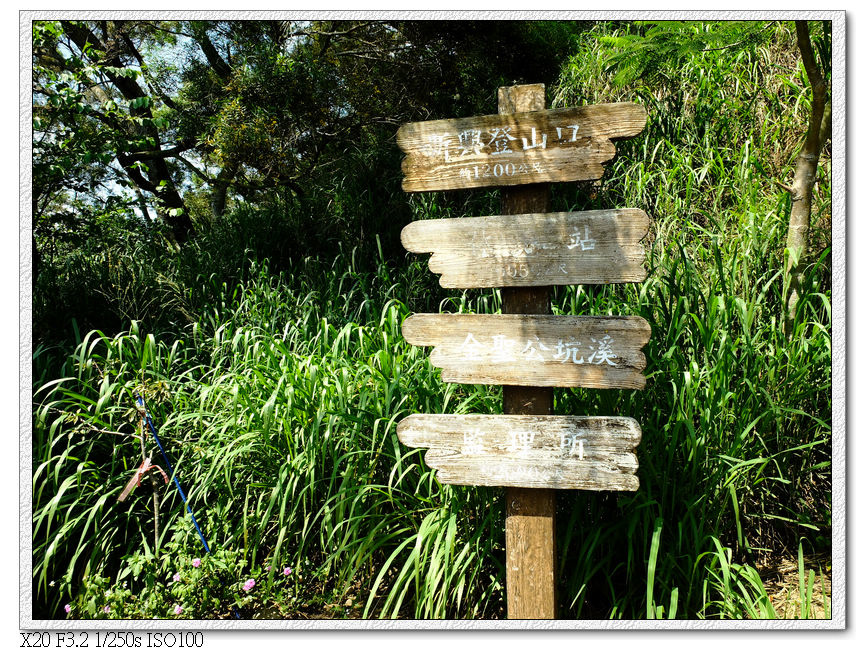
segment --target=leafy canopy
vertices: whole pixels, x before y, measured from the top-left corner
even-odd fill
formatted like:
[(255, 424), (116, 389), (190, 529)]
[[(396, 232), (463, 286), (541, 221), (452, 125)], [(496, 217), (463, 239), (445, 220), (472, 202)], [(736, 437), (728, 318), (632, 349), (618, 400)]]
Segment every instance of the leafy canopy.
[(628, 85), (639, 79), (673, 82), (679, 67), (683, 62), (703, 52), (739, 48), (753, 48), (768, 41), (772, 35), (765, 22), (751, 21), (728, 21), (716, 22), (694, 21), (637, 21), (631, 24), (634, 31), (620, 35), (604, 35), (599, 37), (601, 42), (610, 49), (605, 59), (608, 72), (614, 72), (613, 83), (617, 85)]

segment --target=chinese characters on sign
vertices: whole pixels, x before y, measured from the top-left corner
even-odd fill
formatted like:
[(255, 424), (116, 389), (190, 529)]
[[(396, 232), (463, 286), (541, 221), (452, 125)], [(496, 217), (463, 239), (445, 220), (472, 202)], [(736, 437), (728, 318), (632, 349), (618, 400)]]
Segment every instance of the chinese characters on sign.
[(573, 337), (564, 340), (560, 338), (555, 344), (545, 345), (536, 334), (527, 340), (511, 339), (504, 335), (490, 335), (482, 340), (491, 339), (489, 343), (481, 343), (470, 331), (458, 349), (464, 354), (466, 360), (478, 360), (485, 359), (493, 363), (512, 362), (520, 360), (533, 361), (542, 361), (551, 360), (563, 363), (571, 362), (575, 364), (605, 364), (615, 367), (617, 355), (612, 351), (613, 339), (607, 334), (598, 339), (590, 337), (585, 344)]
[[(397, 143), (405, 154), (403, 190), (415, 192), (600, 179), (604, 164), (615, 156), (614, 139), (636, 136), (646, 124), (646, 110), (634, 103), (618, 103), (549, 110), (524, 110), (544, 103), (531, 100), (501, 114), (404, 124), (397, 132)], [(623, 208), (580, 212), (537, 213), (415, 221), (402, 229), (401, 242), (411, 252), (430, 253), (429, 270), (440, 275), (441, 286), (457, 288), (516, 287), (637, 282), (646, 278), (645, 252), (639, 242), (648, 232), (650, 222), (643, 210)], [(429, 360), (446, 382), (526, 387), (644, 388), (646, 360), (642, 350), (652, 333), (646, 320), (637, 316), (601, 317), (519, 313), (501, 314), (413, 314), (401, 327), (407, 343), (434, 347)], [(504, 415), (411, 415), (399, 422), (396, 433), (403, 445), (429, 448), (424, 458), (442, 483), (560, 489), (634, 490), (638, 489), (636, 449), (642, 433), (633, 418), (554, 415), (516, 415), (511, 412)]]
[(637, 208), (594, 211), (504, 215), (416, 221), (406, 226), (401, 233), (401, 240), (406, 249), (413, 252), (433, 252), (428, 264), (431, 271), (442, 274), (441, 286), (460, 288), (586, 284), (598, 284), (640, 281), (646, 277), (644, 248), (639, 242), (648, 232), (650, 221), (645, 213)]
[[(519, 138), (511, 134), (514, 127), (510, 127), (494, 128), (486, 132), (474, 129), (464, 130), (454, 137), (438, 134), (431, 134), (426, 137), (426, 141), (421, 150), (424, 155), (431, 157), (440, 157), (442, 162), (452, 162), (466, 155), (487, 153), (493, 156), (511, 155), (519, 152), (537, 148), (547, 149), (547, 133), (542, 134), (540, 141), (535, 127), (530, 127), (530, 138)], [(562, 127), (555, 127), (557, 143), (576, 142), (579, 125), (568, 125), (564, 130), (566, 132), (564, 138)], [(570, 131), (570, 137), (566, 134)]]
[[(485, 132), (473, 129), (463, 131), (457, 134), (456, 138), (438, 134), (430, 134), (421, 150), (425, 156), (438, 159), (442, 163), (459, 162), (462, 157), (469, 155), (509, 156), (524, 151), (547, 148), (547, 133), (542, 134), (539, 141), (536, 127), (530, 127), (530, 137), (516, 137), (510, 133), (514, 127), (504, 127)], [(475, 164), (459, 168), (458, 174), (468, 180), (493, 177), (497, 178), (522, 174), (540, 173), (542, 169), (541, 162), (509, 162), (500, 158), (498, 162)], [(580, 125), (570, 125), (564, 129), (572, 134), (568, 137), (562, 138), (562, 127), (556, 127), (557, 143), (576, 142), (576, 136)]]
[(638, 422), (628, 417), (483, 415), (451, 415), (413, 414), (401, 421), (396, 430), (401, 442), (410, 447), (429, 447), (425, 459), (429, 466), (439, 470), (439, 481), (453, 484), (537, 486), (552, 482), (559, 488), (636, 490), (639, 482), (635, 475), (638, 465), (634, 451), (642, 435)]
[[(512, 280), (526, 280), (545, 266), (534, 263), (538, 257), (556, 258), (561, 256), (561, 251), (566, 250), (588, 251), (594, 250), (597, 240), (590, 237), (588, 224), (584, 224), (582, 234), (576, 226), (568, 236), (566, 241), (550, 242), (535, 240), (521, 242), (509, 247), (495, 247), (490, 245), (487, 236), (487, 231), (481, 230), (472, 241), (472, 249), (478, 260), (485, 260), (489, 258), (504, 260), (500, 269), (503, 280), (506, 276)], [(569, 274), (566, 262), (557, 263), (555, 271), (564, 275)]]
[(427, 191), (491, 185), (515, 185), (527, 183), (597, 179), (603, 175), (602, 163), (616, 155), (612, 139), (635, 135), (645, 126), (645, 110), (637, 104), (619, 103), (512, 114), (411, 123), (402, 126), (397, 133), (397, 142), (407, 156), (403, 164), (405, 175), (403, 187), (406, 191)]
[[(429, 134), (421, 150), (425, 156), (439, 159), (441, 163), (459, 162), (464, 156), (471, 155), (509, 156), (524, 151), (547, 148), (547, 133), (542, 133), (539, 139), (536, 127), (530, 127), (530, 137), (516, 137), (510, 132), (516, 127), (501, 127), (485, 132), (475, 129), (465, 130), (457, 134), (455, 138), (439, 134)], [(512, 163), (500, 158), (499, 162), (476, 164), (460, 168), (458, 173), (462, 177), (469, 179), (509, 176), (520, 174), (540, 173), (542, 169), (540, 162), (528, 163)], [(576, 142), (579, 125), (574, 124), (566, 127), (555, 127), (556, 143)]]
[[(561, 455), (575, 457), (582, 461), (585, 457), (585, 433), (569, 431), (562, 431), (560, 435), (560, 443), (559, 448)], [(509, 444), (505, 447), (506, 451), (521, 454), (531, 451), (535, 438), (535, 432), (530, 430), (513, 430), (509, 432), (510, 437)], [(491, 450), (484, 447), (484, 431), (477, 429), (463, 431), (463, 443), (461, 451), (462, 455), (481, 455)]]
[(459, 383), (598, 388), (642, 388), (645, 384), (645, 357), (641, 350), (650, 337), (650, 327), (643, 318), (634, 316), (600, 317), (553, 315), (483, 314), (414, 314), (404, 321), (402, 329), (406, 341), (412, 344), (435, 346), (430, 358), (433, 366), (441, 368), (443, 381)]
[[(580, 251), (594, 250), (597, 240), (590, 236), (588, 224), (584, 224), (582, 232), (575, 226), (567, 236), (566, 241), (558, 242), (541, 242), (537, 240), (521, 242), (509, 248), (494, 252), (492, 247), (481, 244), (478, 251), (478, 257), (482, 258), (493, 257), (506, 257), (523, 258), (533, 256), (544, 251), (565, 249), (570, 250), (576, 249)], [(481, 239), (486, 238), (486, 231), (479, 234)]]

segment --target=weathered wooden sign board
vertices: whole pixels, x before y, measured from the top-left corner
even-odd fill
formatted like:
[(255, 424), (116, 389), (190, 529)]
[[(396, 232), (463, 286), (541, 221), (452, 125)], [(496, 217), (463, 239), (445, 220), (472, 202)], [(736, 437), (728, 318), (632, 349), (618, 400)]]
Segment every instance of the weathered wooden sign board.
[(638, 488), (636, 449), (642, 432), (631, 417), (552, 416), (552, 387), (644, 388), (645, 358), (641, 350), (651, 336), (648, 323), (640, 317), (551, 316), (550, 285), (638, 282), (646, 277), (640, 241), (646, 234), (649, 220), (641, 210), (627, 209), (549, 214), (549, 183), (600, 179), (606, 162), (615, 155), (614, 139), (635, 136), (646, 126), (646, 112), (640, 105), (623, 103), (545, 111), (543, 84), (499, 88), (499, 115), (404, 124), (397, 133), (397, 142), (405, 154), (403, 190), (414, 192), (502, 186), (502, 216), (422, 221), (410, 224), (402, 232), (403, 245), (411, 252), (432, 253), (428, 266), (446, 288), (502, 287), (502, 314), (413, 314), (403, 324), (404, 339), (415, 345), (434, 346), (430, 363), (442, 369), (443, 381), (503, 385), (503, 416), (412, 414), (397, 424), (398, 438), (408, 446), (429, 448), (424, 459), (444, 484), (506, 486), (506, 531), (508, 611), (509, 618), (555, 618), (555, 489), (634, 490)]
[(499, 314), (414, 314), (404, 321), (402, 330), (405, 340), (414, 345), (435, 346), (430, 358), (432, 365), (442, 369), (442, 381), (455, 383), (533, 386), (642, 389), (645, 384), (645, 357), (640, 350), (648, 341), (652, 330), (642, 317), (607, 317)]
[(441, 274), (440, 285), (449, 288), (473, 288), (621, 283), (642, 281), (646, 277), (644, 248), (639, 242), (648, 233), (649, 219), (639, 208), (578, 212), (567, 212), (424, 220), (411, 223), (402, 230), (401, 241), (407, 250), (417, 253), (433, 252), (429, 262), (430, 272)]
[(626, 417), (484, 415), (429, 415), (415, 414), (404, 419), (398, 424), (397, 435), (401, 442), (410, 447), (430, 447), (424, 458), (427, 465), (438, 470), (438, 478), (441, 482), (459, 485), (509, 486), (535, 488), (636, 491), (640, 483), (635, 474), (638, 466), (634, 450), (642, 437), (640, 427), (634, 419)]
[(410, 123), (404, 125), (397, 131), (397, 143), (406, 155), (401, 168), (405, 176), (402, 185), (404, 191), (415, 192), (548, 182), (561, 182), (599, 179), (603, 174), (603, 163), (615, 156), (614, 139), (634, 136), (645, 128), (646, 112), (641, 105), (630, 103), (615, 103), (581, 107)]

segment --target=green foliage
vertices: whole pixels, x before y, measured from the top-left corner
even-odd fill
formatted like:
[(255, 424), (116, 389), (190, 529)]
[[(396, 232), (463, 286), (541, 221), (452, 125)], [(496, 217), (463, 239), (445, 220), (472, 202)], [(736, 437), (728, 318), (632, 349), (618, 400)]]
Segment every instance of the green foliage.
[[(411, 311), (498, 312), (502, 306), (498, 291), (444, 292), (422, 258), (405, 255), (396, 238), (408, 220), (496, 213), (494, 192), (406, 195), (399, 189), (399, 156), (380, 140), (395, 124), (366, 132), (297, 196), (275, 192), (201, 222), (197, 238), (177, 252), (157, 229), (145, 228), (122, 203), (94, 216), (93, 238), (61, 241), (35, 287), (37, 326), (46, 330), (53, 305), (60, 312), (34, 353), (33, 454), (33, 576), (36, 613), (61, 618), (67, 602), (74, 617), (172, 617), (178, 604), (183, 618), (253, 617), (496, 618), (504, 617), (504, 517), (500, 490), (440, 485), (419, 451), (399, 444), (395, 424), (409, 413), (497, 413), (502, 408), (499, 388), (443, 384), (426, 350), (405, 344), (399, 326)], [(645, 76), (629, 86), (614, 85), (605, 71), (609, 37), (627, 34), (626, 26), (602, 23), (585, 32), (541, 24), (525, 38), (558, 33), (575, 50), (552, 93), (558, 106), (637, 99), (648, 108), (646, 132), (618, 146), (603, 183), (554, 188), (554, 210), (639, 206), (653, 219), (646, 242), (649, 277), (640, 285), (558, 287), (553, 294), (556, 314), (640, 314), (652, 325), (644, 391), (556, 390), (555, 409), (559, 414), (629, 415), (641, 422), (640, 489), (634, 493), (561, 492), (557, 506), (558, 591), (562, 618), (769, 618), (784, 615), (769, 593), (763, 563), (799, 547), (799, 617), (814, 616), (816, 575), (805, 570), (804, 548), (824, 551), (830, 547), (831, 300), (828, 237), (830, 175), (818, 178), (814, 242), (792, 337), (782, 335), (779, 318), (789, 288), (783, 274), (784, 232), (790, 206), (773, 181), (790, 171), (808, 108), (791, 33), (783, 24), (760, 29), (761, 45), (682, 56), (673, 85)], [(173, 487), (160, 491), (161, 543), (154, 550), (151, 487), (138, 487), (122, 505), (115, 501), (141, 459), (131, 392), (141, 389), (213, 553), (205, 554)], [(216, 113), (231, 107), (250, 128), (272, 129), (273, 107), (252, 110), (263, 79), (289, 79), (299, 65), (320, 64), (325, 37), (318, 34), (302, 58), (247, 63), (238, 95), (219, 99)], [(411, 25), (428, 53), (458, 42), (458, 27)], [(492, 85), (453, 101), (455, 111), (493, 112)], [(449, 117), (446, 98), (419, 82), (416, 98), (438, 98), (434, 117)], [(233, 35), (250, 47), (266, 27), (246, 25)], [(74, 343), (63, 343), (71, 313), (81, 325)], [(205, 94), (204, 70), (184, 88)], [(715, 28), (688, 26), (708, 39)]]
[[(152, 335), (141, 336), (136, 328), (113, 339), (96, 333), (87, 336), (61, 373), (75, 372), (66, 381), (49, 383), (35, 395), (41, 404), (33, 430), (45, 442), (35, 461), (34, 488), (36, 553), (41, 559), (35, 566), (39, 598), (48, 596), (48, 582), (59, 581), (67, 587), (97, 567), (118, 567), (119, 553), (148, 545), (149, 499), (134, 499), (128, 508), (107, 508), (128, 479), (139, 454), (131, 426), (130, 392), (140, 385), (154, 413), (167, 449), (188, 489), (189, 499), (214, 547), (240, 548), (246, 561), (255, 563), (270, 554), (275, 562), (314, 560), (318, 582), (339, 580), (342, 590), (369, 573), (376, 557), (434, 503), (440, 488), (423, 469), (425, 492), (417, 492), (417, 452), (401, 452), (395, 437), (394, 424), (412, 409), (436, 410), (441, 399), (431, 368), (418, 373), (426, 357), (400, 340), (399, 325), (408, 312), (394, 300), (377, 307), (393, 290), (383, 263), (376, 278), (353, 271), (344, 257), (330, 271), (342, 270), (341, 280), (296, 296), (284, 279), (274, 282), (263, 267), (236, 291), (223, 287), (222, 300), (193, 327), (190, 342), (175, 341), (169, 350)], [(163, 495), (163, 535), (168, 534), (181, 512), (177, 497), (169, 491)], [(480, 577), (468, 579), (451, 571), (449, 580), (459, 581), (467, 599), (466, 607), (477, 607), (469, 596)], [(456, 553), (457, 568), (463, 568), (477, 553)], [(460, 522), (479, 515), (473, 508), (460, 508)], [(332, 277), (317, 271), (306, 274), (306, 283)], [(473, 544), (488, 545), (491, 533), (477, 535)], [(310, 525), (320, 532), (312, 538), (301, 533)], [(82, 457), (90, 459), (83, 468), (72, 460)], [(94, 487), (108, 480), (108, 491)], [(487, 525), (494, 523), (485, 508)]]
[(659, 77), (665, 85), (677, 82), (679, 65), (699, 62), (702, 55), (720, 52), (735, 55), (737, 51), (753, 51), (767, 42), (772, 34), (768, 24), (760, 21), (663, 21), (657, 22), (635, 21), (626, 33), (600, 36), (601, 43), (609, 49), (606, 58), (607, 71), (616, 70), (612, 81), (617, 85), (628, 85), (639, 79), (646, 81), (657, 81)]
[(94, 183), (111, 180), (138, 191), (140, 203), (151, 205), (179, 232), (192, 226), (180, 218), (187, 184), (198, 183), (228, 199), (260, 202), (289, 197), (301, 201), (310, 187), (325, 189), (330, 178), (354, 175), (359, 155), (381, 159), (397, 123), (435, 115), (472, 114), (487, 103), (491, 88), (506, 82), (556, 78), (561, 55), (572, 46), (572, 35), (585, 27), (575, 22), (489, 21), (481, 31), (470, 23), (382, 21), (35, 21), (33, 29), (35, 164), (35, 184), (49, 202), (62, 202), (56, 193), (73, 189), (93, 200), (100, 194)]
[[(49, 243), (51, 229), (60, 219), (80, 226), (69, 203), (98, 207), (108, 195), (128, 202), (136, 198), (141, 206), (148, 205), (142, 192), (150, 194), (150, 204), (173, 226), (173, 238), (183, 242), (187, 233), (178, 187), (181, 177), (161, 153), (163, 140), (172, 139), (172, 100), (161, 94), (141, 56), (140, 47), (167, 45), (169, 41), (153, 24), (106, 20), (93, 25), (83, 21), (33, 21), (33, 191), (34, 247), (37, 260)], [(184, 151), (192, 146), (180, 144), (177, 148)], [(121, 188), (134, 188), (135, 192), (126, 193)]]
[(265, 600), (283, 614), (295, 606), (297, 585), (303, 582), (303, 567), (276, 567), (268, 562), (259, 566), (249, 567), (241, 552), (217, 549), (210, 553), (193, 553), (188, 543), (191, 526), (182, 525), (177, 528), (173, 539), (165, 545), (163, 554), (158, 559), (149, 553), (136, 552), (123, 558), (120, 572), (115, 581), (100, 575), (85, 576), (80, 592), (69, 606), (68, 618), (93, 619), (179, 619), (234, 618), (258, 609)]
[[(674, 603), (685, 617), (756, 616), (723, 589), (716, 598), (701, 599), (696, 576), (704, 573), (700, 554), (717, 552), (714, 540), (726, 540), (751, 583), (759, 579), (752, 565), (794, 544), (803, 533), (826, 542), (829, 514), (831, 316), (826, 231), (830, 206), (827, 186), (819, 187), (818, 237), (808, 275), (808, 306), (800, 310), (796, 333), (789, 341), (781, 330), (782, 307), (789, 289), (783, 270), (784, 235), (789, 214), (788, 198), (771, 184), (790, 171), (806, 118), (804, 85), (796, 77), (795, 41), (784, 25), (770, 30), (771, 43), (754, 51), (701, 51), (676, 65), (676, 84), (652, 86), (648, 77), (627, 88), (609, 84), (603, 65), (607, 40), (596, 36), (617, 31), (606, 25), (585, 39), (585, 51), (565, 68), (556, 101), (559, 105), (640, 99), (650, 116), (645, 132), (621, 148), (602, 186), (595, 188), (595, 206), (642, 206), (655, 221), (649, 236), (649, 278), (639, 287), (570, 287), (556, 292), (562, 313), (637, 313), (652, 323), (653, 336), (646, 348), (648, 387), (640, 393), (572, 391), (559, 400), (556, 412), (627, 413), (640, 421), (644, 434), (639, 450), (641, 489), (632, 497), (618, 496), (615, 505), (593, 496), (574, 498), (576, 510), (596, 513), (604, 534), (576, 532), (561, 561), (577, 615), (619, 616), (629, 612), (657, 613), (657, 603)], [(653, 571), (648, 590), (633, 584), (647, 565)], [(599, 590), (616, 608), (595, 610)], [(704, 588), (717, 594), (724, 581), (710, 580)], [(557, 200), (575, 200), (563, 192)]]

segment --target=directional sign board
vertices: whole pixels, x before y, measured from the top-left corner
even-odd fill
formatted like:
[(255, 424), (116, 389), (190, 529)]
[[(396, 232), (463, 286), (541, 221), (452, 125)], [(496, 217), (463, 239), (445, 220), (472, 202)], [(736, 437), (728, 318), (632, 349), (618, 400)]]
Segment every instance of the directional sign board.
[(405, 176), (402, 186), (405, 191), (415, 192), (535, 183), (589, 180), (599, 179), (603, 174), (602, 164), (615, 156), (615, 147), (611, 139), (631, 137), (642, 131), (646, 122), (646, 111), (641, 105), (630, 103), (614, 103), (570, 108), (409, 123), (402, 126), (397, 133), (397, 143), (406, 155), (402, 167)]
[(418, 253), (433, 252), (428, 265), (432, 272), (441, 274), (440, 284), (444, 287), (465, 288), (621, 283), (642, 281), (647, 275), (644, 267), (645, 251), (639, 241), (648, 233), (649, 219), (639, 208), (579, 212), (546, 213), (416, 221), (406, 226), (401, 235), (403, 246), (409, 251)]
[(429, 467), (438, 469), (439, 482), (451, 484), (543, 488), (636, 491), (640, 483), (635, 474), (638, 466), (634, 450), (642, 438), (640, 427), (634, 419), (626, 417), (484, 415), (430, 415), (414, 414), (398, 423), (397, 434), (401, 442), (410, 447), (429, 447), (424, 460)]
[(643, 389), (645, 381), (642, 371), (645, 367), (645, 357), (640, 350), (650, 339), (650, 325), (641, 317), (601, 317), (556, 315), (476, 314), (414, 314), (404, 321), (402, 330), (405, 340), (413, 345), (435, 346), (430, 358), (432, 365), (443, 369), (442, 381), (472, 384), (495, 384), (527, 386)]

